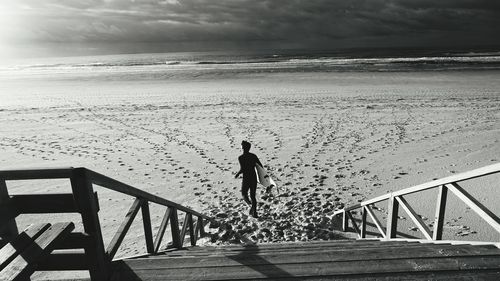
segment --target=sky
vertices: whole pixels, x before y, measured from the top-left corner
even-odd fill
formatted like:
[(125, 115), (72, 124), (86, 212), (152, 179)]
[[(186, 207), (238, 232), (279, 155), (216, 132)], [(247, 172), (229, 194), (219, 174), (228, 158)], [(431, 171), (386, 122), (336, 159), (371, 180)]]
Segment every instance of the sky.
[(344, 48), (425, 47), (451, 47), (500, 46), (500, 0), (271, 0), (53, 0), (0, 0), (0, 57), (20, 56), (88, 55), (99, 54), (167, 52), (174, 51), (296, 49), (315, 50), (332, 50)]

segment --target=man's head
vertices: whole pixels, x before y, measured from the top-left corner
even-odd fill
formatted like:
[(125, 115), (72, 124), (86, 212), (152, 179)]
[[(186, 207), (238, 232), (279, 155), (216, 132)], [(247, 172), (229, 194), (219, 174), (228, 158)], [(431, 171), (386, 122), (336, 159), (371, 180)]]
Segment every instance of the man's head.
[(244, 152), (249, 152), (250, 148), (251, 148), (251, 144), (250, 143), (246, 141), (242, 141), (241, 145)]

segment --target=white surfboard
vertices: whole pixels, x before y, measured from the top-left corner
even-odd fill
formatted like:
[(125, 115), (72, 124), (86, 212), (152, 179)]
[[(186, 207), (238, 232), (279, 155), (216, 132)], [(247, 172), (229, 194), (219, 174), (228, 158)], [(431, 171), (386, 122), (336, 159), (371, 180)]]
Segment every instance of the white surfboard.
[(255, 167), (257, 175), (257, 179), (259, 183), (265, 187), (266, 187), (266, 191), (270, 191), (272, 187), (276, 187), (277, 189), (277, 186), (273, 179), (270, 176), (265, 170), (264, 168), (257, 164)]

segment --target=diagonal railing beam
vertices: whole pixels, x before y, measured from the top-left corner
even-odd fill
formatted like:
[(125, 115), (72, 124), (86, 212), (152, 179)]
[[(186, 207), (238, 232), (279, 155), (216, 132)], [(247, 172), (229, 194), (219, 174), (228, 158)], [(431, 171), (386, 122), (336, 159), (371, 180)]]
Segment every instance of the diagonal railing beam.
[(133, 221), (141, 206), (142, 199), (136, 198), (127, 213), (124, 220), (115, 234), (110, 243), (106, 251), (109, 256), (109, 258), (111, 261), (118, 250)]
[(482, 218), (490, 225), (500, 234), (500, 221), (498, 217), (479, 202), (468, 193), (460, 186), (456, 183), (451, 183), (451, 185), (447, 185), (448, 189), (451, 191), (460, 199)]
[(154, 253), (157, 253), (160, 247), (164, 234), (166, 230), (167, 225), (171, 215), (171, 208), (167, 208), (164, 215), (160, 226), (154, 242)]
[(430, 230), (425, 223), (421, 218), (408, 203), (403, 197), (404, 196), (400, 196), (395, 199), (399, 201), (401, 207), (403, 208), (419, 229), (427, 239), (432, 240), (432, 236)]
[(367, 205), (369, 206), (365, 206), (365, 209), (368, 214), (371, 218), (378, 230), (383, 237), (384, 239), (386, 236), (386, 231), (382, 226), (380, 222), (376, 216), (371, 208), (371, 206)]

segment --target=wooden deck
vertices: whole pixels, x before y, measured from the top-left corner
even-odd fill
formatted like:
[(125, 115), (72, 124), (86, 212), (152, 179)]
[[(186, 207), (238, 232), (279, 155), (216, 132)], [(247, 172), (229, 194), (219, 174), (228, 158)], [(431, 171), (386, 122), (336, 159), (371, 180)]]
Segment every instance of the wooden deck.
[(257, 280), (293, 279), (302, 280), (353, 280), (416, 280), (500, 280), (500, 249), (492, 245), (458, 245), (395, 241), (361, 240), (344, 240), (317, 242), (277, 244), (264, 244), (252, 246), (196, 247), (146, 257), (127, 259), (113, 262), (114, 272), (113, 280)]

